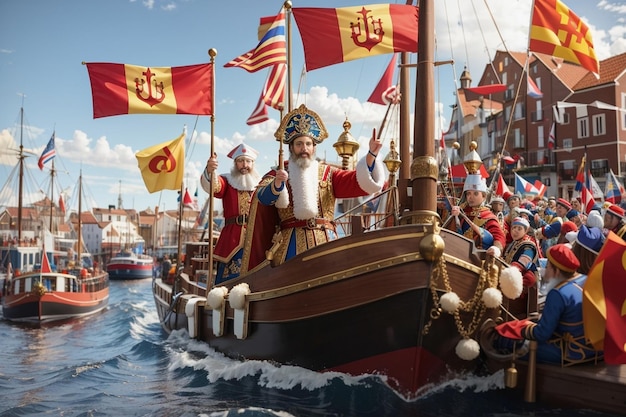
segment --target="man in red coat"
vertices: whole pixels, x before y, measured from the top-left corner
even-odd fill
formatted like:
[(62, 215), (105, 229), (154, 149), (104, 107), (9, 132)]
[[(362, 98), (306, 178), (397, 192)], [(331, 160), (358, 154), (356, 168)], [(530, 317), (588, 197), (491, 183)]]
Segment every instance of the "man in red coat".
[(218, 166), (217, 155), (210, 157), (201, 178), (201, 184), (204, 190), (210, 194), (211, 177), (213, 180), (213, 197), (222, 199), (224, 218), (224, 225), (214, 250), (214, 256), (218, 263), (216, 279), (216, 284), (239, 276), (241, 267), (242, 250), (249, 213), (251, 196), (261, 178), (254, 166), (258, 153), (252, 148), (242, 143), (233, 149), (227, 156), (235, 161), (229, 174), (219, 175), (215, 174)]

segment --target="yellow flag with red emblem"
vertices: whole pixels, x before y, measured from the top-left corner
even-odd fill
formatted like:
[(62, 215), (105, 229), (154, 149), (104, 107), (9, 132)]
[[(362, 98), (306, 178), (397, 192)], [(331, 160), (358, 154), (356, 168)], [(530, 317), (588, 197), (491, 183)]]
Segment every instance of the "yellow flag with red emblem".
[(147, 189), (150, 193), (166, 189), (175, 190), (180, 190), (184, 175), (184, 145), (185, 131), (183, 134), (176, 139), (156, 145), (142, 150), (136, 153), (136, 156), (143, 179)]

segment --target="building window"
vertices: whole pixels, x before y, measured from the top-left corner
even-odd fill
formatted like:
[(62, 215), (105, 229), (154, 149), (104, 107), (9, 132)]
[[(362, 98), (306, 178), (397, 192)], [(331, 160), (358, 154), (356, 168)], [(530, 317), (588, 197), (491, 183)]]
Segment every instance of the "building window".
[(566, 160), (561, 162), (561, 170), (560, 174), (562, 179), (565, 180), (570, 180), (574, 179), (576, 175), (576, 171), (575, 167), (576, 165), (576, 161), (572, 160)]
[(593, 115), (592, 117), (593, 129), (593, 136), (601, 136), (606, 134), (606, 126), (605, 115), (603, 114), (599, 114), (597, 115)]
[(562, 119), (561, 124), (566, 125), (570, 123), (570, 121), (569, 114), (565, 112), (565, 113), (562, 114)]
[(514, 141), (514, 147), (517, 148), (524, 148), (525, 146), (524, 141), (524, 137), (521, 133), (520, 129), (516, 128), (514, 131), (515, 138)]
[(584, 117), (583, 118), (579, 118), (577, 121), (578, 127), (578, 138), (586, 138), (589, 136), (588, 127), (588, 118)]
[(523, 118), (524, 116), (525, 118), (525, 108), (523, 104), (524, 103), (517, 103), (515, 107), (515, 112), (514, 116), (515, 120), (518, 120)]
[(508, 66), (509, 64), (509, 58), (510, 57), (506, 56), (504, 58), (504, 66)]
[(563, 139), (562, 144), (562, 148), (565, 149), (571, 149), (572, 147), (572, 139), (570, 138), (566, 139)]
[(545, 146), (544, 127), (541, 125), (540, 124), (537, 128), (538, 147), (540, 148), (544, 148)]
[(608, 159), (598, 159), (596, 160), (592, 160), (591, 163), (591, 172), (592, 176), (600, 178), (601, 177), (605, 176), (609, 171), (609, 163)]

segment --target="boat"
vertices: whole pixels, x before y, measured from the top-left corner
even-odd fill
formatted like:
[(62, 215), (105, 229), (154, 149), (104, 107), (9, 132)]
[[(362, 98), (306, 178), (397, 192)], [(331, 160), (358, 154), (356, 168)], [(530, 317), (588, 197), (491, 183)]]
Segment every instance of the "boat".
[[(2, 301), (3, 316), (6, 320), (40, 325), (44, 323), (54, 322), (92, 315), (105, 309), (108, 305), (109, 291), (109, 281), (107, 272), (95, 268), (81, 248), (81, 221), (78, 215), (77, 259), (69, 259), (66, 266), (60, 272), (51, 261), (56, 253), (50, 245), (46, 247), (45, 239), (22, 239), (22, 221), (25, 211), (21, 199), (25, 152), (21, 142), (18, 157), (19, 161), (18, 222), (17, 238), (10, 242), (3, 242), (2, 253), (3, 266), (6, 271)], [(78, 184), (82, 191), (82, 174)], [(81, 199), (79, 190), (79, 213), (81, 209)], [(21, 119), (23, 125), (23, 108), (21, 108)]]
[[(410, 180), (402, 178), (405, 210), (395, 214), (392, 226), (365, 230), (363, 217), (356, 213), (347, 217), (344, 237), (316, 247), (277, 266), (265, 265), (217, 287), (211, 285), (212, 257), (209, 241), (186, 244), (184, 265), (172, 286), (158, 277), (153, 282), (155, 303), (162, 326), (168, 332), (185, 328), (192, 337), (206, 342), (215, 349), (233, 358), (263, 360), (299, 366), (316, 371), (338, 371), (355, 375), (376, 374), (383, 376), (391, 387), (402, 395), (413, 397), (425, 386), (445, 380), (459, 370), (473, 371), (479, 367), (478, 357), (467, 357), (464, 348), (478, 345), (473, 338), (484, 319), (497, 316), (497, 309), (485, 307), (481, 297), (484, 290), (498, 286), (499, 271), (507, 265), (476, 248), (473, 241), (452, 231), (443, 229), (436, 210), (437, 168), (434, 158), (434, 142), (417, 140), (414, 144), (417, 156), (414, 161), (405, 160), (403, 164), (413, 163), (417, 168), (413, 174), (413, 196), (424, 198), (407, 199), (406, 186)], [(455, 314), (442, 313), (439, 304), (441, 296), (453, 290), (467, 307)], [(416, 122), (415, 138), (434, 137), (434, 120)], [(432, 94), (432, 85), (420, 77), (417, 86), (418, 94)], [(421, 52), (422, 56), (432, 55), (432, 48)], [(418, 68), (419, 74), (427, 74), (428, 68)], [(392, 179), (391, 193), (398, 192)], [(420, 31), (429, 24), (424, 20), (420, 25)], [(430, 14), (420, 12), (421, 19)], [(430, 9), (428, 2), (421, 10)]]
[(130, 250), (122, 250), (114, 255), (105, 266), (111, 280), (138, 280), (152, 277), (153, 273), (153, 259), (151, 256), (140, 254), (139, 255)]
[[(434, 159), (434, 141), (421, 139), (435, 137), (433, 108), (434, 90), (434, 0), (419, 0), (419, 58), (414, 111), (413, 154), (391, 151), (385, 162), (390, 172), (388, 200), (399, 203), (372, 228), (362, 213), (350, 210), (342, 237), (311, 249), (274, 267), (270, 259), (260, 267), (215, 287), (212, 283), (212, 247), (209, 241), (188, 243), (184, 249), (184, 264), (171, 284), (156, 276), (152, 286), (156, 308), (163, 329), (168, 333), (181, 329), (226, 356), (241, 360), (258, 360), (303, 367), (318, 372), (341, 372), (353, 375), (378, 375), (398, 394), (410, 400), (430, 387), (466, 373), (484, 372), (487, 360), (480, 344), (487, 326), (511, 312), (526, 317), (536, 312), (536, 303), (520, 303), (501, 286), (501, 271), (509, 266), (477, 248), (472, 240), (445, 228), (437, 211), (438, 167)], [(531, 362), (519, 365), (521, 383), (515, 385), (533, 395), (523, 395), (528, 402), (542, 401), (564, 407), (592, 407), (597, 410), (622, 414), (626, 403), (626, 369), (624, 365), (612, 367), (601, 362), (583, 368), (536, 365)], [(482, 293), (500, 289), (503, 294), (501, 306), (487, 305)], [(451, 311), (443, 306), (442, 300), (453, 294), (459, 298), (461, 306)], [(408, 65), (401, 65), (400, 90), (408, 92), (406, 72)], [(401, 123), (400, 137), (410, 137), (408, 125)], [(489, 368), (490, 373), (510, 367), (510, 362)], [(536, 291), (529, 291), (529, 300), (536, 301)], [(394, 178), (399, 166), (399, 179)]]

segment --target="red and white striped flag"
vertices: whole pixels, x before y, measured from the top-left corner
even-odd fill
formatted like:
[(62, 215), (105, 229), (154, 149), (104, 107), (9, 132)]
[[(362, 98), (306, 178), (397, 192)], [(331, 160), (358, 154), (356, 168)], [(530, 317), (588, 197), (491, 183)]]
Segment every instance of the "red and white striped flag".
[(239, 67), (244, 69), (249, 72), (255, 72), (265, 68), (286, 62), (285, 14), (284, 7), (282, 7), (278, 15), (261, 19), (261, 24), (262, 28), (271, 18), (272, 23), (262, 36), (257, 46), (253, 49), (235, 58), (223, 66), (226, 67)]
[(284, 107), (284, 102), (287, 67), (286, 64), (279, 64), (272, 67), (265, 84), (258, 103), (255, 109), (246, 122), (249, 125), (261, 123), (269, 119), (266, 105), (281, 111)]
[(595, 200), (592, 193), (586, 188), (588, 187), (583, 186), (581, 193), (581, 203), (583, 210), (585, 214), (589, 214), (593, 208), (595, 204)]

